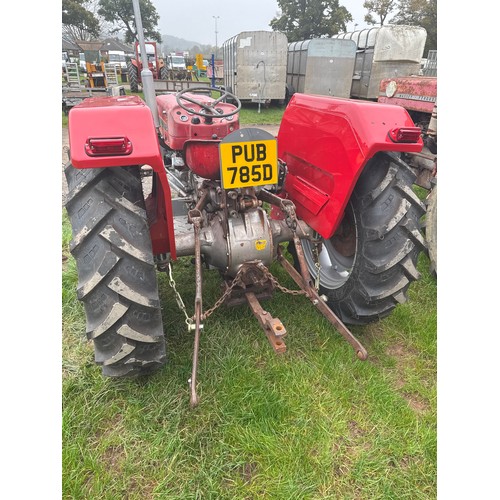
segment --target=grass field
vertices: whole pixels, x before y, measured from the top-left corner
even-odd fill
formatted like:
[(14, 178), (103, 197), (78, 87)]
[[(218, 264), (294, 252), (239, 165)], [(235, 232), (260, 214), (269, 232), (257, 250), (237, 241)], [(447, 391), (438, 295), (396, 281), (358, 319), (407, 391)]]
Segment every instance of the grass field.
[[(398, 307), (389, 318), (365, 328), (352, 328), (371, 354), (367, 362), (357, 361), (351, 349), (304, 297), (293, 297), (279, 293), (265, 306), (286, 325), (288, 352), (281, 356), (275, 355), (248, 307), (220, 308), (206, 321), (200, 349), (199, 390), (201, 405), (192, 411), (189, 406), (189, 387), (192, 351), (192, 334), (188, 333), (165, 274), (158, 275), (169, 359), (165, 368), (147, 380), (105, 380), (93, 360), (93, 348), (85, 339), (85, 318), (75, 293), (77, 278), (75, 264), (67, 249), (72, 232), (64, 214), (62, 251), (65, 258), (62, 280), (63, 304), (63, 357), (62, 361), (63, 427), (63, 498), (198, 499), (236, 499), (251, 498), (300, 499), (304, 498), (419, 499), (436, 498), (436, 281), (428, 272), (428, 259), (422, 254), (419, 265), (423, 277), (410, 290), (410, 301)], [(179, 260), (174, 267), (174, 276), (189, 311), (191, 315), (194, 296), (194, 270), (188, 258)], [(206, 271), (204, 305), (209, 308), (219, 296), (219, 277)], [(281, 268), (277, 265), (271, 269), (284, 285), (294, 287)]]
[[(161, 371), (145, 380), (105, 380), (94, 362), (92, 345), (86, 341), (84, 310), (76, 298), (77, 274), (75, 263), (68, 250), (72, 231), (63, 211), (62, 232), (63, 271), (62, 276), (63, 319), (62, 376), (62, 464), (63, 498), (68, 499), (341, 499), (432, 499), (437, 497), (437, 331), (436, 279), (429, 274), (429, 260), (421, 254), (418, 268), (423, 277), (410, 288), (408, 303), (399, 306), (389, 318), (367, 327), (351, 328), (370, 353), (367, 362), (357, 361), (351, 348), (304, 297), (293, 297), (279, 292), (264, 306), (286, 326), (288, 352), (276, 356), (248, 307), (219, 308), (206, 322), (201, 341), (198, 391), (202, 402), (195, 410), (190, 409), (188, 380), (191, 374), (192, 334), (188, 332), (165, 274), (158, 274), (163, 319), (167, 342), (168, 363)], [(191, 316), (194, 302), (194, 267), (188, 258), (175, 262), (174, 277)], [(241, 123), (279, 123), (283, 108), (243, 109)], [(204, 272), (204, 308), (212, 306), (220, 295), (218, 273)], [(290, 288), (296, 288), (279, 265), (270, 268), (281, 283)]]

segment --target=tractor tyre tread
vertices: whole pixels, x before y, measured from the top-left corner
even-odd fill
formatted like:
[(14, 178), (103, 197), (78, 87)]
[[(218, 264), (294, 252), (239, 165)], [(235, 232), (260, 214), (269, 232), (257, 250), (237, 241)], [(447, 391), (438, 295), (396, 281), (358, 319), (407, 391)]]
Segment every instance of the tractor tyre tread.
[(138, 93), (139, 91), (139, 79), (138, 68), (133, 64), (129, 61), (127, 64), (127, 70), (129, 83), (131, 92)]
[[(368, 324), (388, 316), (397, 305), (406, 302), (408, 286), (421, 276), (416, 267), (419, 254), (425, 247), (425, 242), (421, 233), (420, 219), (425, 212), (425, 207), (411, 188), (416, 177), (408, 166), (392, 153), (379, 153), (370, 160), (357, 182), (347, 208), (352, 210), (357, 225), (357, 250), (352, 270), (346, 282), (334, 289), (328, 289), (320, 286), (320, 293), (327, 295), (329, 306), (344, 323), (358, 325)], [(297, 263), (295, 248), (290, 244), (290, 251)]]
[(76, 262), (78, 273), (77, 297), (83, 303), (86, 315), (87, 337), (93, 341), (96, 364), (101, 365), (103, 375), (113, 377), (143, 375), (160, 368), (166, 362), (165, 343), (155, 266), (145, 208), (139, 169), (135, 167), (118, 167), (94, 169), (76, 169), (69, 162), (65, 168), (69, 191), (66, 206), (73, 233), (70, 250)]
[(427, 198), (427, 211), (425, 219), (425, 235), (429, 258), (430, 260), (430, 270), (433, 275), (437, 277), (437, 184), (431, 190)]

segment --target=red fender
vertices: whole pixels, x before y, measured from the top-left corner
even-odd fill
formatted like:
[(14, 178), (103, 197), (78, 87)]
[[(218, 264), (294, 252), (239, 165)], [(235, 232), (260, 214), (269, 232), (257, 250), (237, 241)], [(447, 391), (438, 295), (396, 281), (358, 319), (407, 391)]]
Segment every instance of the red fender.
[[(278, 134), (278, 156), (287, 163), (288, 171), (284, 187), (284, 196), (293, 201), (296, 206), (297, 215), (306, 222), (324, 238), (330, 238), (341, 221), (345, 208), (356, 183), (368, 160), (381, 151), (420, 152), (423, 146), (422, 140), (407, 111), (403, 107), (370, 102), (295, 93), (285, 111)], [(409, 128), (411, 142), (394, 142), (389, 132), (401, 128)]]
[(174, 260), (176, 256), (171, 194), (151, 111), (139, 96), (120, 96), (116, 97), (106, 97), (88, 98), (70, 110), (68, 126), (71, 164), (77, 169), (148, 165), (152, 167), (155, 177), (153, 184), (155, 202), (153, 206), (147, 203), (148, 218), (152, 221), (150, 228), (154, 255), (169, 253)]

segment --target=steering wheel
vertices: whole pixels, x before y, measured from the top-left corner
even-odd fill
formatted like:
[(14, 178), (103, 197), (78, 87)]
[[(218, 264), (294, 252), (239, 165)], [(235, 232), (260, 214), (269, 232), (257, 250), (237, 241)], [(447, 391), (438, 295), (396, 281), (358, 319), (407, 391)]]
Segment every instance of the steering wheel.
[[(176, 94), (176, 100), (179, 106), (189, 113), (207, 118), (222, 118), (232, 116), (239, 112), (241, 108), (241, 101), (234, 95), (225, 90), (214, 87), (191, 87), (193, 88), (188, 88), (181, 91)], [(185, 94), (189, 92), (195, 92), (198, 91), (211, 92), (216, 91), (222, 95), (209, 104), (203, 103)], [(214, 107), (226, 98), (228, 97), (235, 101), (237, 108), (227, 113), (221, 113)], [(196, 111), (193, 109), (187, 107), (181, 100), (187, 101), (200, 107), (207, 112), (200, 111)]]

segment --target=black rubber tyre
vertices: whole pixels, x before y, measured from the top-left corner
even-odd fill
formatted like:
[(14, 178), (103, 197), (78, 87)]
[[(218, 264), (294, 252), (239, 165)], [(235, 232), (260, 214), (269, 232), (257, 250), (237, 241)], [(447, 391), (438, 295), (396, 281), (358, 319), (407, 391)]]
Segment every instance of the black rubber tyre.
[(127, 64), (127, 70), (129, 83), (131, 92), (135, 92), (135, 93), (139, 92), (138, 80), (139, 80), (138, 72), (138, 68), (133, 64), (129, 61)]
[[(406, 301), (409, 284), (421, 276), (416, 268), (418, 255), (425, 247), (419, 221), (426, 209), (412, 189), (415, 176), (409, 167), (393, 153), (378, 153), (365, 168), (357, 183), (345, 212), (343, 220), (336, 232), (328, 241), (323, 240), (320, 256), (320, 293), (326, 295), (328, 305), (345, 324), (366, 324), (388, 316), (397, 305)], [(314, 280), (318, 274), (313, 255), (313, 246), (309, 241), (303, 240), (304, 253), (309, 270)], [(290, 244), (290, 251), (297, 262), (295, 248)]]
[(88, 338), (93, 341), (96, 361), (105, 376), (130, 376), (149, 373), (161, 367), (166, 361), (165, 346), (156, 272), (139, 171), (138, 167), (90, 169), (78, 170), (69, 163), (64, 167), (69, 190), (66, 207), (72, 226), (73, 238), (70, 245), (70, 250), (76, 262), (78, 273), (77, 297), (85, 307)]
[(168, 80), (168, 68), (165, 66), (161, 66), (160, 69), (160, 79), (163, 80)]
[(437, 276), (437, 185), (432, 188), (426, 200), (427, 204), (427, 211), (425, 219), (425, 236), (430, 262), (430, 269), (433, 274)]

